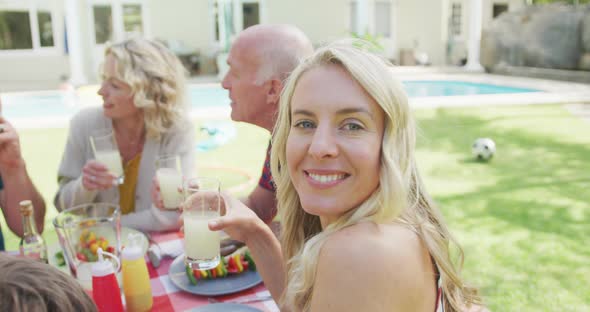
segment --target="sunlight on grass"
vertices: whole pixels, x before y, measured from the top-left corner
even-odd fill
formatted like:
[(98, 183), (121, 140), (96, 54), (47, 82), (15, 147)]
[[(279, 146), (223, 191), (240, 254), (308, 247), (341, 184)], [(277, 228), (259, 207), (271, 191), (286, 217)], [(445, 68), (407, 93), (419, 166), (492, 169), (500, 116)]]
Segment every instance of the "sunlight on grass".
[[(587, 286), (590, 281), (590, 249), (585, 243), (590, 235), (590, 179), (587, 174), (590, 170), (590, 124), (573, 117), (560, 106), (516, 107), (485, 107), (470, 109), (447, 109), (417, 111), (422, 133), (419, 143), (419, 160), (427, 185), (437, 199), (450, 226), (466, 250), (465, 277), (479, 286), (492, 311), (590, 311), (590, 291)], [(496, 143), (498, 151), (490, 163), (474, 162), (470, 155), (470, 146), (477, 137), (491, 137)]]
[[(465, 249), (466, 259), (464, 274), (467, 281), (478, 285), (491, 311), (590, 311), (590, 247), (586, 244), (590, 234), (590, 124), (572, 116), (561, 105), (533, 106), (492, 107), (418, 110), (416, 114), (421, 130), (418, 142), (418, 162), (427, 187), (438, 202), (451, 229)], [(269, 136), (264, 130), (244, 124), (236, 124), (237, 136), (219, 148), (198, 154), (197, 169), (200, 174), (220, 177), (224, 189), (244, 186), (236, 195), (247, 194), (259, 176)], [(50, 223), (56, 212), (51, 203), (56, 189), (56, 172), (67, 134), (64, 129), (51, 130), (25, 130), (21, 132), (23, 151), (31, 175), (48, 203), (45, 237), (49, 242), (56, 242), (53, 227)], [(497, 153), (489, 163), (473, 161), (470, 148), (477, 137), (490, 137), (497, 143)], [(18, 241), (1, 221), (8, 249), (17, 249)], [(206, 139), (206, 134), (198, 132), (198, 140)], [(199, 129), (200, 122), (196, 120), (195, 129)]]

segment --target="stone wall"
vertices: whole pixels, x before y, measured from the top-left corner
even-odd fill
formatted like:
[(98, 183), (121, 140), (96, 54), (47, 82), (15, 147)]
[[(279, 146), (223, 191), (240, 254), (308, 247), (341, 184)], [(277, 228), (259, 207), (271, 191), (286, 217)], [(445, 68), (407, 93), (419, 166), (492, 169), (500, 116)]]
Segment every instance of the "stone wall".
[(549, 5), (538, 5), (526, 7), (519, 11), (507, 12), (494, 19), (488, 28), (482, 31), (481, 63), (488, 70), (500, 66), (518, 66), (570, 70), (579, 70), (590, 71), (590, 5), (583, 5), (575, 6), (560, 4), (551, 4)]

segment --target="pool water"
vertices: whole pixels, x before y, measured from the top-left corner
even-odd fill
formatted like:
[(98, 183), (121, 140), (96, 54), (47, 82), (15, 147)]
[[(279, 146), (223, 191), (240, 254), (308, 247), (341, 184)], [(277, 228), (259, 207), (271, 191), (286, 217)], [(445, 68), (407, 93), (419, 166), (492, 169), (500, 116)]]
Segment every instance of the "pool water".
[(402, 82), (409, 97), (449, 96), (472, 95), (501, 94), (539, 92), (539, 90), (489, 84), (467, 82), (461, 81), (408, 81)]
[(229, 107), (231, 103), (229, 99), (228, 91), (224, 89), (219, 86), (209, 86), (205, 87), (199, 86), (194, 86), (189, 88), (189, 96), (191, 103), (191, 108), (196, 109), (211, 107)]
[(75, 104), (75, 100), (61, 91), (45, 91), (36, 93), (20, 93), (16, 95), (2, 95), (2, 115), (8, 119), (20, 119), (34, 117), (41, 117), (45, 118), (71, 116), (76, 113), (79, 109)]
[[(9, 119), (44, 118), (53, 118), (68, 119), (80, 109), (74, 96), (61, 91), (44, 91), (40, 92), (33, 92), (13, 94), (6, 94), (2, 96), (3, 104), (2, 115)], [(497, 85), (445, 80), (446, 81), (406, 81), (402, 83), (409, 97), (454, 96), (465, 95), (505, 94), (518, 93), (539, 92), (539, 90)], [(201, 110), (209, 108), (229, 108), (230, 103), (227, 90), (222, 89), (219, 85), (212, 85), (202, 86), (190, 86), (188, 93), (191, 110)]]

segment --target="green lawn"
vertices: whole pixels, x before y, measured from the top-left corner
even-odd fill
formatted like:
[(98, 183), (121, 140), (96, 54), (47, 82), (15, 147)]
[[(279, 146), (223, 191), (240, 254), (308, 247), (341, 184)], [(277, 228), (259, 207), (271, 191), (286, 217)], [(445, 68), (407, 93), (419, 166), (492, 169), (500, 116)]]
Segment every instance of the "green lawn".
[[(464, 276), (480, 288), (491, 311), (590, 311), (590, 248), (586, 243), (590, 237), (590, 130), (590, 124), (570, 115), (561, 105), (524, 106), (423, 110), (416, 111), (421, 129), (418, 147), (419, 164), (429, 190), (439, 203), (449, 225), (465, 249), (466, 259)], [(218, 175), (227, 188), (247, 182), (246, 174), (254, 178), (258, 176), (269, 134), (252, 126), (238, 124), (238, 136), (226, 145), (215, 150), (199, 154), (199, 170), (204, 175)], [(26, 130), (21, 132), (21, 139), (30, 174), (49, 204), (44, 236), (51, 241), (56, 241), (50, 221), (56, 213), (51, 203), (56, 187), (56, 171), (67, 133), (62, 129), (49, 130)], [(490, 137), (495, 141), (498, 149), (495, 158), (487, 164), (474, 161), (470, 154), (470, 146), (477, 137)], [(2, 219), (8, 250), (17, 248), (18, 241), (7, 229)], [(242, 169), (243, 173), (237, 173), (230, 168)], [(218, 167), (229, 168), (225, 170), (211, 169)]]

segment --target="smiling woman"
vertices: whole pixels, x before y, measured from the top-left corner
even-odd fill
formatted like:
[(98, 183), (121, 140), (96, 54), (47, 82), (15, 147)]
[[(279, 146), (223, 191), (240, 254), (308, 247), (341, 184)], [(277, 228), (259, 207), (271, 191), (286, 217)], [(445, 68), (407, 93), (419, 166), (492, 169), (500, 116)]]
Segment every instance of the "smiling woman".
[(292, 128), (289, 135), (286, 147), (288, 169), (293, 184), (298, 194), (303, 208), (308, 214), (320, 216), (322, 228), (335, 221), (350, 208), (356, 207), (367, 199), (378, 186), (380, 166), (380, 149), (384, 128), (384, 114), (377, 104), (362, 88), (356, 81), (352, 80), (340, 65), (328, 65), (309, 70), (300, 79), (291, 99), (292, 111), (291, 116)]
[(244, 205), (226, 196), (226, 205), (230, 206), (225, 216), (208, 224), (212, 230), (223, 230), (235, 239), (246, 242), (256, 262), (267, 287), (283, 311), (361, 311), (461, 311), (480, 302), (475, 290), (465, 284), (459, 273), (459, 265), (451, 260), (449, 246), (455, 243), (437, 208), (424, 188), (415, 161), (415, 126), (406, 94), (400, 82), (391, 75), (390, 65), (378, 57), (343, 43), (337, 43), (320, 49), (292, 72), (282, 93), (277, 123), (273, 134), (271, 160), (272, 173), (277, 186), (277, 205), (282, 224), (280, 245), (266, 225)]
[[(449, 255), (450, 234), (422, 183), (414, 159), (415, 129), (406, 94), (400, 82), (393, 77), (387, 64), (378, 57), (341, 44), (336, 44), (322, 49), (293, 72), (282, 96), (278, 124), (273, 139), (272, 168), (278, 187), (277, 198), (283, 222), (282, 249), (286, 258), (287, 286), (283, 291), (284, 305), (300, 310), (323, 310), (329, 307), (337, 310), (406, 311), (433, 311), (444, 307), (444, 311), (457, 311), (479, 301), (473, 290), (464, 285)], [(367, 268), (376, 274), (370, 276), (360, 273)], [(341, 275), (345, 269), (354, 280)], [(289, 170), (278, 170), (285, 163)], [(358, 284), (372, 286), (359, 288)]]

